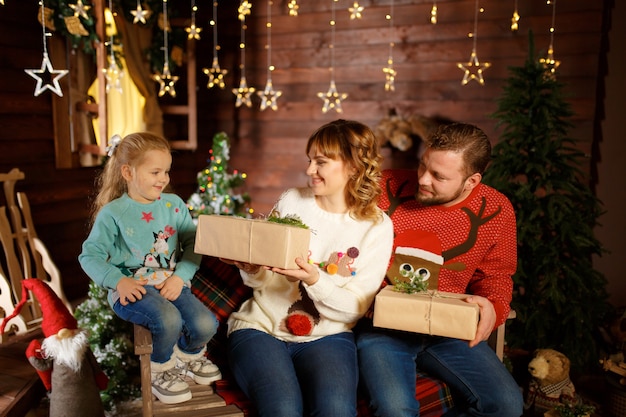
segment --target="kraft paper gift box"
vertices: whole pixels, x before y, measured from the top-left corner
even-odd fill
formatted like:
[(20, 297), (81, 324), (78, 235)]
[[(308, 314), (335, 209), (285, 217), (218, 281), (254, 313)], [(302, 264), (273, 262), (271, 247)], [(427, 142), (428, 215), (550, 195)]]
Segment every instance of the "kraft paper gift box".
[(235, 216), (213, 215), (199, 215), (195, 243), (195, 253), (202, 254), (259, 265), (275, 267), (283, 269), (297, 269), (295, 258), (300, 257), (306, 260), (308, 256), (311, 230), (295, 226), (282, 224), (259, 219), (249, 219)]
[(468, 303), (463, 300), (469, 295), (444, 292), (429, 291), (409, 294), (395, 290), (393, 286), (388, 285), (379, 292), (375, 299), (373, 324), (377, 327), (469, 340), (473, 340), (476, 334), (479, 315), (479, 308), (477, 304)]

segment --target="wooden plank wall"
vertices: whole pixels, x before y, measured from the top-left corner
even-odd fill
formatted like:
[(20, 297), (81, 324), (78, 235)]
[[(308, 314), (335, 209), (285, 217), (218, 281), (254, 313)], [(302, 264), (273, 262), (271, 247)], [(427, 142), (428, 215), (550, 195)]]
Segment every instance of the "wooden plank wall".
[[(279, 110), (259, 110), (259, 97), (253, 97), (253, 109), (242, 107), (236, 111), (236, 119), (231, 122), (232, 104), (219, 112), (220, 121), (236, 140), (231, 165), (247, 171), (254, 202), (259, 210), (265, 212), (285, 186), (305, 184), (304, 171), (307, 160), (303, 153), (308, 135), (321, 125), (338, 117), (359, 120), (374, 127), (391, 109), (405, 116), (416, 114), (431, 117), (440, 117), (477, 124), (485, 130), (494, 142), (499, 138), (491, 115), (494, 111), (510, 66), (522, 65), (527, 56), (529, 29), (534, 32), (537, 51), (545, 54), (550, 41), (549, 31), (552, 19), (552, 7), (543, 0), (520, 0), (517, 7), (521, 16), (519, 32), (511, 33), (510, 24), (515, 1), (481, 0), (479, 5), (485, 9), (478, 17), (477, 53), (480, 60), (491, 62), (492, 66), (484, 72), (485, 86), (473, 81), (462, 87), (463, 73), (455, 64), (469, 60), (474, 41), (467, 36), (474, 28), (475, 0), (438, 1), (438, 23), (434, 26), (429, 20), (433, 1), (393, 0), (393, 27), (385, 17), (391, 10), (392, 0), (358, 2), (364, 7), (361, 19), (351, 20), (348, 9), (354, 2), (342, 0), (335, 3), (334, 77), (339, 92), (349, 94), (343, 105), (343, 114), (321, 112), (323, 103), (316, 95), (329, 89), (332, 0), (309, 1), (301, 0), (298, 17), (288, 15), (287, 1), (274, 1), (271, 13), (271, 63), (277, 68), (272, 74), (274, 89), (284, 92), (278, 100)], [(572, 133), (582, 140), (585, 151), (591, 153), (601, 35), (603, 5), (601, 1), (570, 0), (557, 3), (554, 42), (555, 57), (560, 60), (559, 79), (567, 85), (566, 90), (575, 113), (576, 130)], [(246, 77), (250, 86), (263, 90), (267, 76), (267, 1), (253, 2), (252, 14), (247, 20)], [(386, 66), (390, 41), (394, 41), (393, 56), (396, 71), (395, 92), (385, 92), (382, 68)], [(415, 166), (415, 153), (413, 149), (407, 152), (387, 152), (387, 166)], [(238, 75), (231, 71), (229, 76), (230, 87), (236, 86)], [(223, 50), (226, 62), (233, 57)]]
[[(510, 65), (521, 65), (526, 58), (529, 28), (535, 32), (537, 50), (546, 51), (553, 8), (543, 0), (519, 0), (520, 32), (512, 33), (509, 28), (515, 0), (479, 0), (485, 11), (478, 18), (477, 52), (480, 60), (493, 63), (485, 73), (485, 85), (461, 85), (462, 74), (455, 63), (468, 61), (473, 42), (466, 35), (473, 30), (475, 0), (438, 0), (439, 24), (429, 24), (431, 0), (394, 0), (393, 28), (384, 17), (390, 12), (391, 0), (362, 0), (363, 19), (350, 20), (348, 10), (353, 0), (336, 1), (335, 52), (334, 68), (337, 90), (350, 96), (343, 102), (343, 114), (321, 112), (323, 102), (316, 95), (329, 89), (331, 0), (299, 0), (299, 16), (288, 16), (287, 0), (275, 0), (272, 9), (272, 62), (276, 68), (272, 75), (275, 89), (284, 92), (278, 100), (278, 110), (259, 111), (259, 97), (253, 96), (253, 108), (235, 108), (231, 89), (239, 85), (240, 29), (235, 0), (219, 2), (220, 65), (229, 71), (224, 90), (206, 88), (207, 77), (200, 70), (211, 65), (213, 46), (210, 2), (198, 2), (197, 24), (205, 28), (197, 45), (199, 145), (197, 152), (179, 151), (175, 153), (172, 180), (175, 189), (184, 199), (195, 190), (196, 173), (206, 165), (213, 134), (223, 129), (233, 140), (230, 166), (248, 173), (247, 187), (257, 213), (265, 214), (284, 188), (305, 184), (304, 170), (308, 161), (303, 152), (307, 138), (318, 126), (337, 118), (357, 119), (374, 127), (392, 108), (404, 115), (439, 116), (478, 124), (497, 142), (497, 129), (489, 116), (494, 110)], [(27, 174), (18, 190), (28, 193), (38, 232), (64, 276), (66, 293), (71, 300), (84, 296), (88, 282), (76, 260), (86, 232), (89, 204), (96, 168), (55, 169), (51, 92), (33, 97), (35, 81), (22, 71), (26, 68), (40, 68), (42, 55), (41, 29), (36, 19), (39, 4), (34, 0), (5, 0), (0, 12), (0, 173), (17, 166)], [(611, 1), (569, 0), (558, 2), (554, 41), (555, 57), (561, 61), (558, 78), (565, 83), (576, 116), (574, 133), (590, 156), (593, 142), (596, 102), (604, 97), (597, 88), (603, 56), (601, 46), (603, 10)], [(267, 0), (252, 0), (252, 14), (247, 20), (246, 76), (249, 85), (261, 90), (266, 83)], [(390, 39), (395, 42), (393, 56), (397, 73), (394, 93), (385, 92), (382, 69), (386, 64)], [(412, 166), (415, 162), (414, 151), (406, 152), (387, 152), (386, 166)], [(176, 123), (166, 121), (166, 133), (173, 138), (184, 133)], [(170, 0), (172, 7), (189, 10), (189, 0)], [(176, 90), (184, 97), (182, 84)], [(54, 63), (55, 70), (65, 66)]]

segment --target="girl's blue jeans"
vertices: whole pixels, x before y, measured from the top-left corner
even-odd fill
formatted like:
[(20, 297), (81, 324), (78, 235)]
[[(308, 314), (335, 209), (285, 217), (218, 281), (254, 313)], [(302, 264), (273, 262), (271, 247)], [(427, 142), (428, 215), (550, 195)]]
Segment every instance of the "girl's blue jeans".
[(153, 344), (153, 351), (151, 355), (151, 362), (164, 363), (172, 358), (174, 346), (178, 344), (179, 349), (187, 354), (199, 353), (217, 332), (218, 322), (214, 314), (200, 301), (194, 296), (189, 287), (184, 287), (179, 297), (175, 301), (170, 301), (160, 295), (159, 290), (151, 286), (145, 286), (146, 292), (142, 299), (124, 306), (118, 300), (113, 307), (114, 312), (122, 319), (148, 328), (152, 334)]
[(327, 336), (311, 342), (297, 343), (283, 342), (264, 332), (251, 329), (235, 330), (229, 337), (229, 361), (237, 383), (244, 392), (254, 403), (260, 417), (295, 417), (299, 416), (344, 417), (356, 417), (356, 397), (358, 378), (357, 360), (353, 334), (348, 332)]
[(395, 417), (419, 417), (420, 405), (415, 396), (416, 369), (445, 382), (450, 389), (455, 406), (443, 416), (518, 417), (523, 414), (523, 397), (521, 391), (513, 377), (485, 341), (470, 349), (467, 341), (449, 338), (428, 336), (405, 332), (386, 331), (373, 329), (356, 333), (361, 380), (368, 394), (376, 416)]

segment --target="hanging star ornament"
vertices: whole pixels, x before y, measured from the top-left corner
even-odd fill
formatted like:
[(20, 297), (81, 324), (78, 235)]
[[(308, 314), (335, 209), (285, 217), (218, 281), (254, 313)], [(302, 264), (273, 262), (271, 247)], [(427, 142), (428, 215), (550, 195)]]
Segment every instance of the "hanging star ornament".
[(232, 93), (236, 95), (236, 107), (240, 107), (243, 103), (248, 107), (252, 106), (250, 95), (255, 92), (255, 88), (247, 86), (247, 82), (245, 76), (241, 76), (239, 87), (232, 89)]
[(389, 59), (388, 63), (389, 65), (382, 70), (385, 75), (386, 79), (385, 86), (385, 91), (395, 91), (395, 77), (397, 73), (393, 67), (393, 61)]
[(202, 30), (202, 28), (198, 27), (194, 24), (191, 24), (189, 27), (185, 28), (186, 33), (187, 32), (189, 40), (194, 39), (199, 40), (200, 38), (200, 33)]
[(272, 84), (272, 80), (268, 79), (265, 86), (264, 90), (256, 93), (261, 99), (260, 110), (262, 111), (269, 107), (270, 108), (275, 111), (278, 109), (276, 100), (282, 95), (282, 91), (275, 91)]
[(106, 91), (108, 94), (112, 87), (118, 91), (121, 94), (123, 91), (121, 82), (124, 75), (124, 72), (120, 70), (114, 58), (113, 58), (108, 68), (102, 70), (104, 74), (106, 81)]
[(78, 0), (76, 4), (68, 4), (69, 7), (73, 10), (74, 10), (74, 16), (79, 17), (79, 16), (86, 20), (90, 18), (87, 12), (91, 9), (91, 6), (83, 4), (83, 0)]
[(290, 0), (289, 4), (288, 2), (289, 16), (298, 16), (298, 13), (299, 5), (297, 4), (297, 0)]
[(41, 67), (40, 69), (25, 69), (24, 71), (33, 78), (37, 80), (34, 96), (38, 96), (47, 89), (61, 97), (63, 97), (63, 93), (59, 84), (59, 80), (68, 73), (68, 70), (54, 70), (50, 61), (47, 53), (44, 52)]
[(159, 98), (163, 96), (167, 93), (172, 97), (176, 97), (176, 93), (174, 85), (178, 80), (180, 78), (177, 76), (172, 76), (170, 72), (169, 67), (166, 62), (162, 74), (154, 74), (153, 79), (160, 84), (160, 88), (158, 94)]
[(486, 62), (480, 63), (476, 54), (476, 50), (473, 50), (470, 57), (469, 61), (465, 63), (457, 63), (458, 68), (462, 69), (464, 72), (464, 76), (462, 80), (462, 85), (466, 85), (470, 80), (476, 80), (479, 84), (484, 85), (483, 71), (491, 66), (491, 62)]
[(252, 6), (250, 2), (246, 0), (243, 0), (240, 5), (238, 9), (238, 19), (244, 21), (247, 15), (248, 17), (251, 13), (251, 8)]
[(543, 67), (545, 71), (546, 76), (551, 79), (556, 79), (556, 71), (560, 65), (560, 61), (554, 59), (554, 52), (552, 48), (549, 48), (546, 58), (539, 58), (539, 62)]
[(338, 114), (343, 112), (341, 104), (341, 101), (348, 97), (348, 93), (338, 93), (336, 87), (334, 80), (330, 82), (330, 87), (326, 93), (322, 92), (318, 92), (317, 95), (320, 99), (324, 100), (324, 104), (322, 110), (323, 113), (326, 113), (330, 110), (335, 110)]
[(148, 9), (143, 9), (139, 1), (138, 0), (136, 10), (131, 10), (130, 13), (134, 16), (133, 23), (134, 24), (141, 22), (142, 24), (146, 24), (147, 19), (150, 17), (152, 12)]
[(352, 20), (357, 19), (361, 19), (362, 17), (362, 13), (364, 9), (364, 7), (359, 5), (359, 4), (356, 0), (353, 4), (353, 6), (348, 9), (350, 13), (350, 19)]
[(207, 83), (207, 88), (212, 88), (215, 86), (219, 86), (222, 90), (225, 86), (224, 77), (229, 71), (225, 69), (221, 69), (217, 57), (213, 58), (212, 68), (204, 68), (203, 71), (209, 78), (208, 85)]

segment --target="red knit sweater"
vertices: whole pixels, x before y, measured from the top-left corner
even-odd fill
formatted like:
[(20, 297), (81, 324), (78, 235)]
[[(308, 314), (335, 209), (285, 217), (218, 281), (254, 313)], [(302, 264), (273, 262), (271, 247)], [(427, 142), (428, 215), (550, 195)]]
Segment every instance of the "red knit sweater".
[[(480, 183), (464, 201), (452, 207), (432, 206), (423, 206), (414, 199), (417, 183), (417, 174), (415, 170), (386, 170), (383, 176), (383, 191), (379, 206), (390, 214), (396, 236), (411, 230), (420, 230), (435, 233), (441, 241), (443, 264), (439, 273), (438, 290), (448, 292), (473, 294), (485, 297), (493, 303), (496, 314), (496, 327), (504, 322), (509, 312), (513, 285), (511, 276), (515, 273), (517, 262), (516, 222), (513, 208), (510, 202), (503, 194), (484, 184)], [(461, 271), (446, 269), (446, 264), (461, 263), (466, 267)]]

